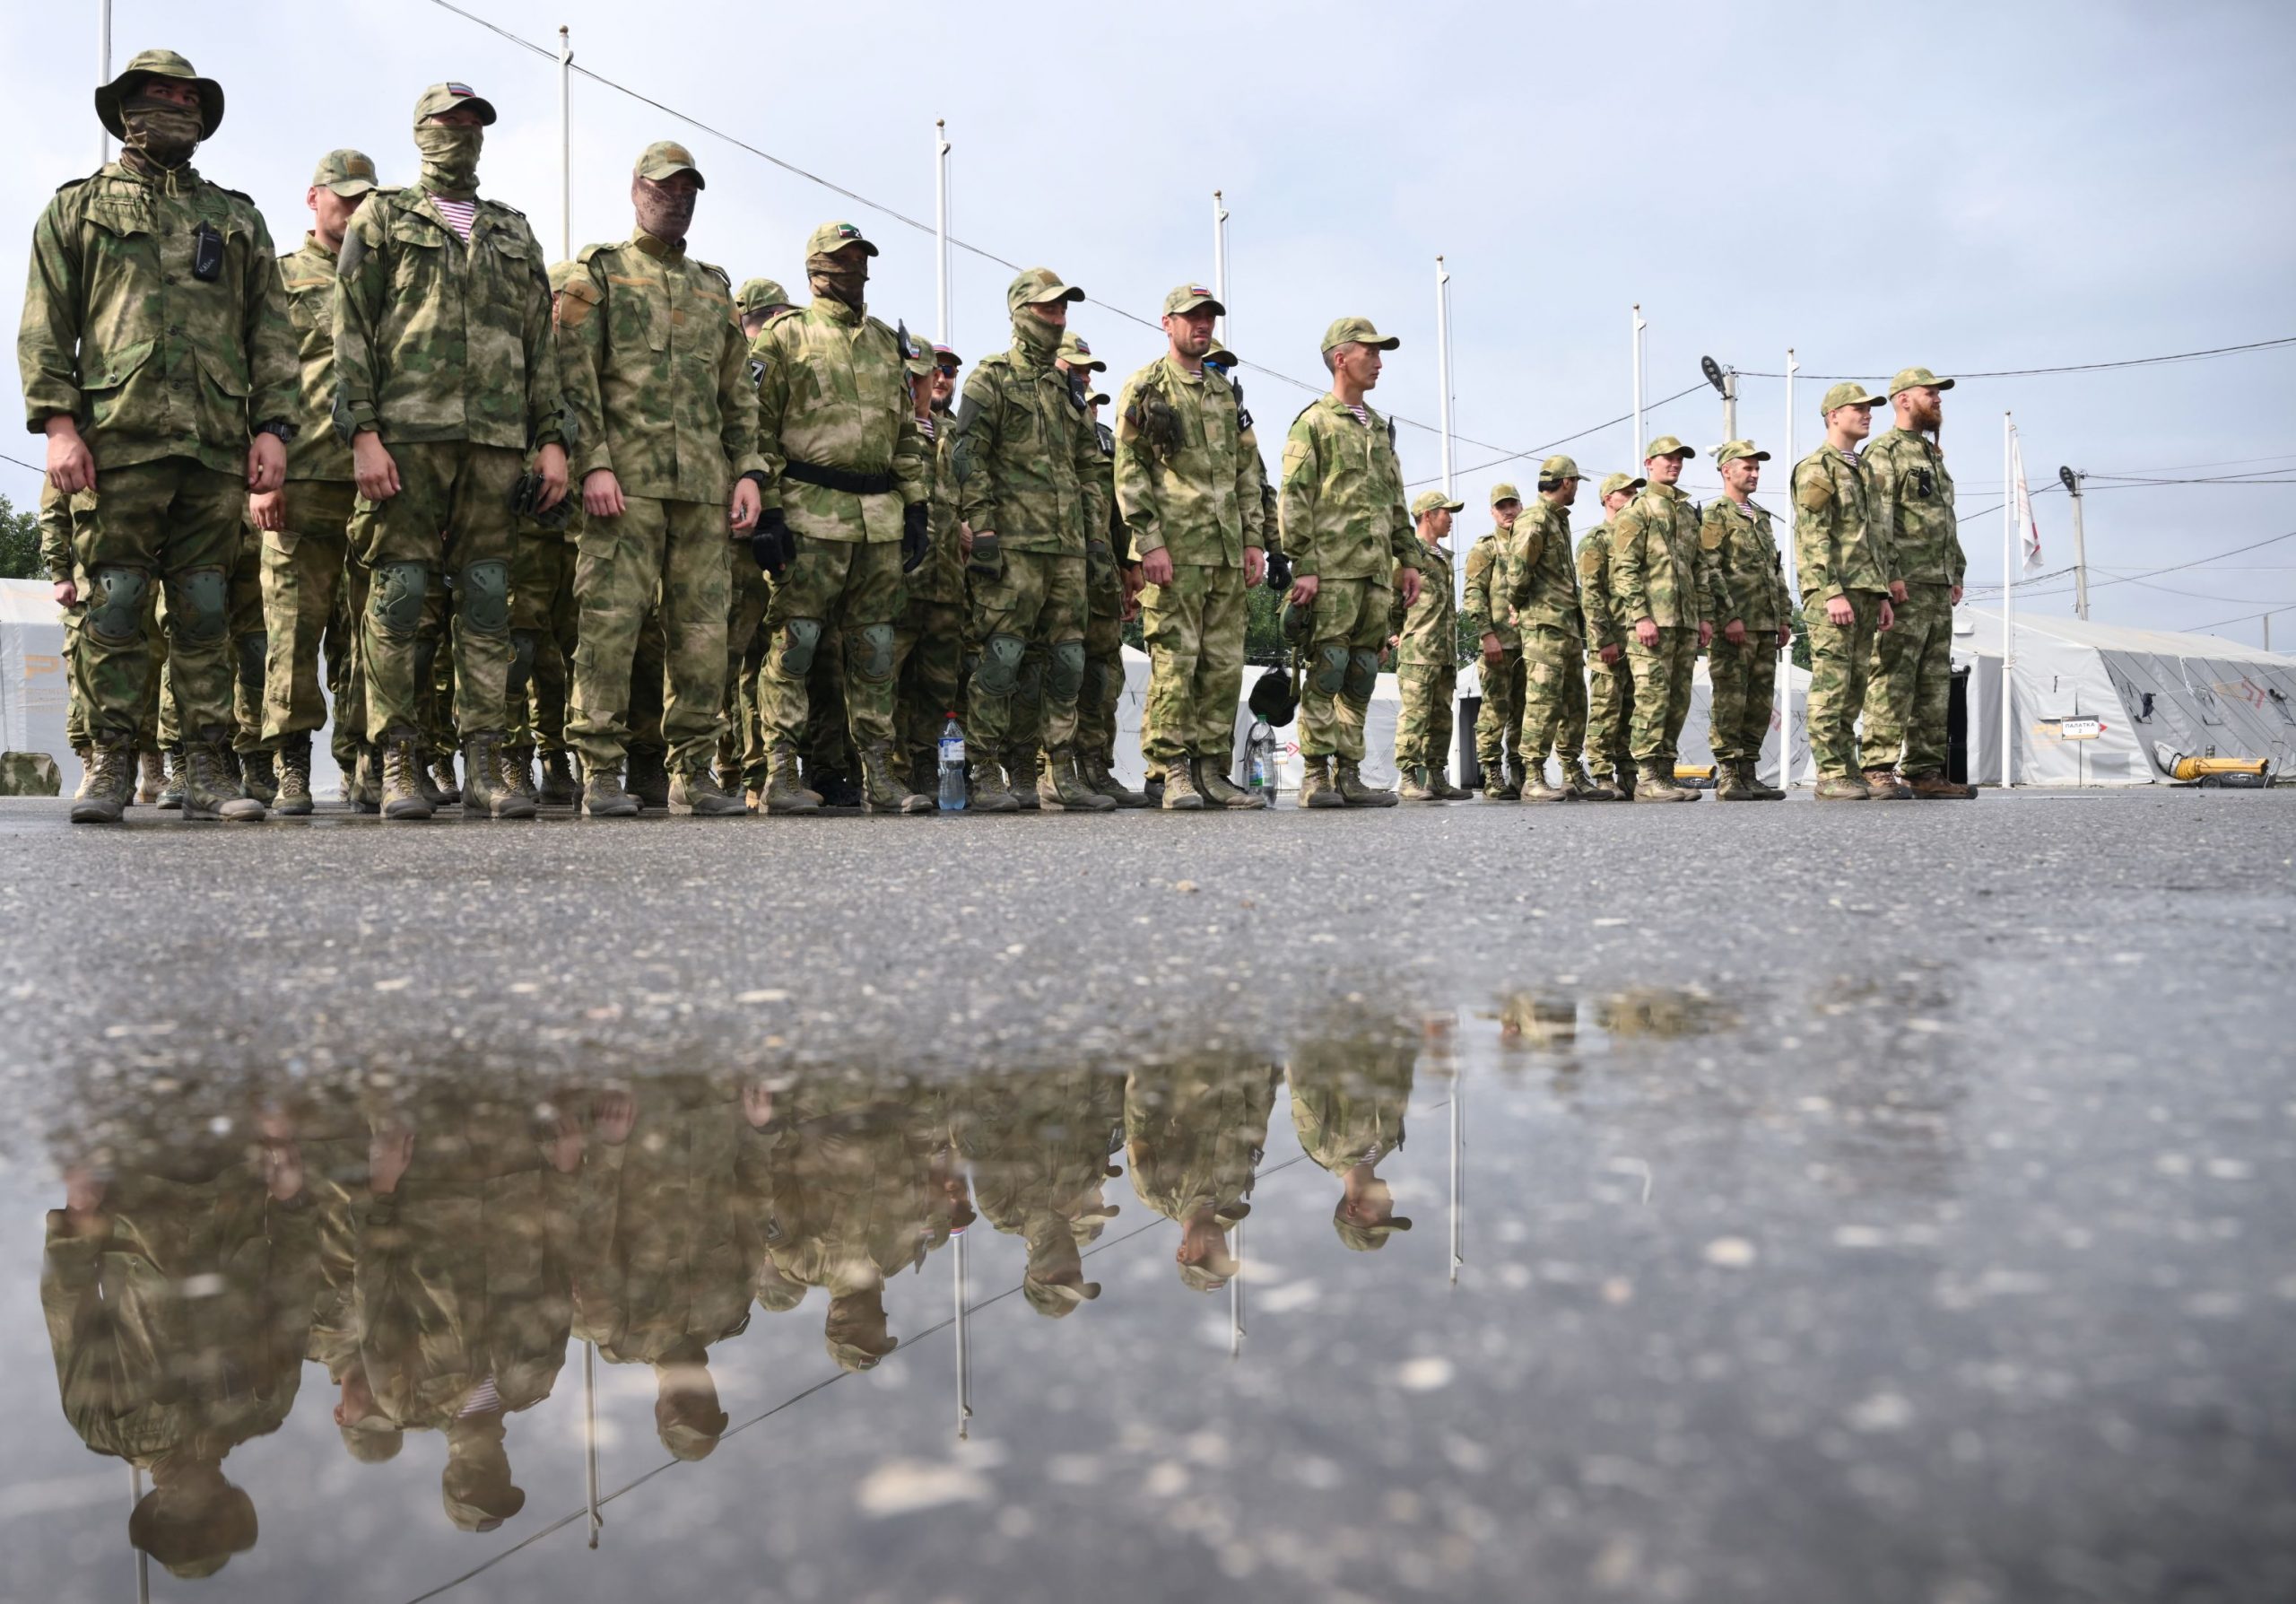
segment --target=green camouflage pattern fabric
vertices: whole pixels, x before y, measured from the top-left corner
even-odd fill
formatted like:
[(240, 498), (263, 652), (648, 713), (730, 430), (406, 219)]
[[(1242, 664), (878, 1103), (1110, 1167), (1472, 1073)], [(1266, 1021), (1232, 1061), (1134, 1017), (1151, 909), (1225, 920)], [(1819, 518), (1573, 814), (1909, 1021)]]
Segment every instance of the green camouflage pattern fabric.
[(55, 759), (47, 753), (0, 751), (0, 796), (54, 797), (61, 794), (61, 774)]
[[(334, 655), (344, 654), (349, 643), (335, 626), (338, 598), (348, 589), (353, 596), (353, 616), (366, 606), (366, 569), (348, 562), (347, 528), (356, 490), (346, 479), (291, 479), (283, 492), (283, 528), (260, 535), (259, 583), (267, 652), (263, 689), (262, 735), (265, 745), (275, 750), (283, 737), (316, 731), (326, 722), (328, 708), (320, 693), (321, 648), (331, 641)], [(356, 689), (335, 702), (336, 719), (363, 737), (365, 719), (363, 678), (353, 675)]]
[(1359, 763), (1365, 754), (1364, 735), (1378, 664), (1388, 638), (1394, 591), (1383, 572), (1378, 577), (1339, 578), (1324, 575), (1314, 602), (1312, 634), (1306, 656), (1308, 672), (1302, 684), (1298, 724), (1300, 754), (1310, 758), (1333, 755)]
[(1622, 635), (1631, 642), (1636, 623), (1648, 617), (1663, 628), (1695, 628), (1702, 622), (1719, 622), (1716, 615), (1723, 604), (1717, 571), (1700, 537), (1700, 520), (1695, 508), (1677, 487), (1654, 483), (1647, 485), (1611, 520), (1609, 541), (1611, 606)]
[(1899, 575), (1893, 545), (1884, 526), (1870, 472), (1861, 458), (1844, 454), (1828, 442), (1797, 463), (1791, 480), (1796, 515), (1796, 580), (1805, 604), (1813, 597), (1821, 603), (1838, 596), (1885, 593)]
[(1952, 680), (1952, 606), (1949, 586), (1926, 582), (1909, 583), (1906, 601), (1892, 604), (1893, 627), (1876, 633), (1863, 703), (1862, 753), (1868, 768), (1892, 764), (1909, 780), (1944, 775), (1950, 757), (1949, 719)]
[(1088, 538), (1099, 538), (1109, 527), (1099, 439), (1082, 396), (1090, 375), (1065, 373), (1053, 364), (1058, 333), (1024, 309), (1016, 318), (1012, 347), (974, 362), (961, 391), (952, 447), (959, 517), (974, 532), (994, 531), (1004, 551), (1084, 555)]
[(1742, 621), (1750, 638), (1758, 633), (1771, 634), (1792, 616), (1793, 604), (1783, 578), (1781, 555), (1773, 533), (1770, 512), (1750, 501), (1743, 505), (1726, 494), (1707, 505), (1700, 528), (1700, 542), (1710, 556), (1719, 581), (1720, 599), (1713, 621), (1718, 632), (1731, 619)]
[(1622, 653), (1615, 663), (1605, 665), (1594, 657), (1587, 659), (1588, 710), (1584, 745), (1589, 769), (1596, 778), (1612, 779), (1632, 768), (1631, 723), (1634, 697), (1631, 663)]
[(961, 539), (952, 424), (947, 414), (928, 414), (917, 420), (930, 466), (928, 491), (930, 546), (926, 559), (918, 569), (906, 576), (905, 586), (909, 599), (961, 605), (966, 599), (965, 559)]
[(75, 582), (76, 579), (73, 544), (72, 501), (44, 477), (38, 516), (39, 560), (42, 571), (52, 583)]
[[(116, 161), (57, 190), (35, 225), (18, 345), (28, 429), (38, 434), (53, 416), (72, 416), (100, 471), (182, 456), (219, 472), (244, 475), (252, 427), (266, 421), (299, 422), (295, 344), (270, 236), (254, 203), (180, 166), (156, 180)], [(222, 235), (224, 258), (216, 278), (202, 283), (192, 272), (195, 235), (204, 229)]]
[(1535, 774), (1541, 770), (1551, 749), (1565, 766), (1578, 761), (1578, 741), (1564, 739), (1565, 729), (1583, 731), (1586, 717), (1583, 649), (1577, 635), (1546, 624), (1530, 624), (1521, 631), (1525, 683), (1517, 747), (1527, 771)]
[(1875, 524), (1888, 532), (1900, 578), (1909, 584), (1962, 585), (1966, 571), (1966, 555), (1959, 537), (1953, 484), (1939, 444), (1919, 432), (1892, 427), (1870, 440), (1860, 456), (1872, 481)]
[[(532, 748), (545, 756), (567, 750), (564, 738), (572, 659), (578, 644), (578, 611), (572, 585), (578, 550), (559, 531), (522, 520), (512, 562), (510, 627), (513, 643), (513, 664), (509, 683), (506, 745), (516, 751)], [(578, 510), (571, 526), (578, 529), (582, 520)]]
[(562, 393), (545, 256), (522, 214), (494, 201), (481, 198), (467, 244), (448, 224), (425, 193), (412, 187), (377, 189), (353, 216), (340, 257), (333, 320), (337, 384), (333, 418), (340, 436), (375, 430), (385, 445), (457, 440), (523, 453), (544, 442), (579, 448)]
[(350, 483), (354, 477), (350, 445), (331, 426), (336, 387), (333, 324), (338, 258), (313, 233), (307, 233), (301, 247), (279, 259), (278, 269), (297, 344), (301, 402), (295, 418), (300, 431), (287, 449), (287, 479)]
[[(841, 302), (824, 297), (769, 320), (750, 348), (758, 392), (758, 448), (767, 475), (761, 506), (783, 509), (793, 534), (822, 542), (892, 544), (900, 539), (904, 505), (928, 500), (933, 469), (910, 397), (899, 337), (891, 327)], [(894, 493), (862, 495), (785, 478), (784, 466), (793, 461), (865, 475), (891, 475)]]
[(1291, 1052), (1287, 1077), (1294, 1129), (1304, 1153), (1327, 1172), (1340, 1176), (1361, 1164), (1376, 1164), (1405, 1146), (1405, 1114), (1413, 1084), (1416, 1059), (1415, 1045), (1408, 1041), (1369, 1040), (1360, 1037), (1315, 1038), (1301, 1042)]
[(1524, 505), (1509, 537), (1501, 545), (1497, 588), (1518, 632), (1538, 627), (1576, 639), (1581, 632), (1582, 611), (1570, 543), (1570, 510), (1539, 497)]
[[(1266, 545), (1262, 485), (1263, 466), (1245, 443), (1241, 414), (1230, 381), (1214, 372), (1187, 370), (1167, 353), (1127, 378), (1117, 401), (1115, 490), (1135, 555), (1167, 550), (1176, 566), (1242, 566), (1244, 549)], [(1153, 441), (1143, 430), (1143, 421), (1168, 411), (1172, 416), (1170, 441)]]
[(1207, 1058), (1140, 1068), (1127, 1075), (1125, 1094), (1125, 1130), (1135, 1191), (1147, 1207), (1178, 1222), (1207, 1209), (1225, 1225), (1248, 1213), (1248, 1199), (1261, 1162), (1280, 1076), (1277, 1067)]
[(1458, 619), (1451, 554), (1442, 546), (1421, 540), (1417, 555), (1422, 580), (1417, 601), (1406, 609), (1397, 590), (1391, 602), (1387, 632), (1396, 639), (1397, 665), (1454, 666), (1457, 656)]
[[(1042, 549), (1003, 551), (996, 575), (973, 573), (972, 630), (984, 658), (976, 664), (969, 686), (967, 731), (985, 759), (1009, 763), (1022, 763), (1037, 746), (1056, 756), (1069, 752), (1074, 743), (1082, 667), (1064, 686), (1052, 672), (1057, 651), (1065, 646), (1080, 658), (1086, 620), (1085, 564), (1082, 555)], [(1018, 648), (1018, 658), (999, 682), (996, 652)], [(1023, 720), (1023, 707), (1035, 707), (1039, 717)]]
[(1241, 687), (1248, 600), (1240, 564), (1178, 563), (1170, 584), (1146, 586), (1141, 593), (1144, 640), (1152, 667), (1144, 714), (1144, 753), (1152, 772), (1193, 755), (1216, 760), (1223, 768), (1231, 760), (1239, 696)]
[(1772, 628), (1758, 630), (1750, 625), (1744, 645), (1734, 645), (1718, 635), (1709, 649), (1709, 673), (1710, 684), (1709, 743), (1714, 757), (1722, 763), (1758, 761), (1772, 718), (1779, 657)]
[(1399, 771), (1421, 765), (1435, 768), (1448, 767), (1454, 728), (1457, 667), (1448, 663), (1415, 662), (1399, 665), (1396, 670), (1399, 701), (1394, 756)]
[(1630, 637), (1624, 660), (1630, 663), (1634, 698), (1629, 737), (1631, 755), (1638, 764), (1657, 764), (1670, 780), (1680, 737), (1690, 710), (1692, 679), (1698, 650), (1698, 632), (1692, 627), (1660, 625), (1657, 644), (1647, 648)]
[(723, 270), (640, 231), (626, 243), (587, 246), (576, 257), (581, 271), (567, 278), (555, 310), (562, 380), (579, 441), (571, 461), (573, 481), (603, 468), (613, 472), (624, 495), (723, 506), (735, 476), (764, 468), (756, 449), (757, 392), (748, 372), (745, 343), (733, 309), (730, 281)]
[(1518, 754), (1518, 741), (1526, 676), (1518, 632), (1516, 645), (1503, 649), (1495, 665), (1488, 657), (1477, 658), (1481, 702), (1474, 731), (1478, 766), (1488, 776), (1500, 776), (1508, 756)]
[(1805, 591), (1804, 616), (1812, 660), (1805, 724), (1821, 780), (1847, 779), (1861, 771), (1857, 720), (1867, 697), (1868, 678), (1884, 593), (1856, 586), (1843, 594), (1854, 611), (1848, 625), (1836, 625), (1829, 618), (1825, 603), (1830, 598), (1814, 587)]
[[(835, 720), (832, 673), (842, 667), (844, 725), (856, 748), (894, 740), (894, 624), (903, 608), (897, 519), (892, 542), (877, 540), (872, 510), (865, 540), (861, 537), (863, 515), (856, 514), (851, 535), (833, 540), (798, 534), (796, 557), (774, 588), (764, 623), (770, 645), (758, 683), (761, 724), (769, 745), (786, 744), (790, 750), (807, 749), (809, 759), (834, 737), (823, 726)], [(822, 628), (809, 662), (793, 665), (791, 621), (818, 621)], [(857, 497), (825, 492), (845, 503), (898, 502), (891, 496)], [(878, 626), (883, 626), (882, 659), (871, 645)], [(819, 487), (794, 484), (791, 489), (810, 495)]]
[(1281, 538), (1297, 576), (1330, 580), (1378, 580), (1384, 587), (1396, 566), (1417, 568), (1421, 544), (1405, 504), (1400, 465), (1393, 448), (1387, 421), (1367, 406), (1368, 425), (1330, 394), (1308, 405), (1293, 421), (1285, 441), (1279, 501)]
[(1608, 646), (1623, 645), (1624, 633), (1620, 625), (1611, 588), (1611, 524), (1607, 521), (1596, 526), (1579, 544), (1577, 556), (1582, 622), (1587, 649), (1591, 653)]
[(1509, 616), (1503, 594), (1493, 594), (1499, 573), (1508, 533), (1495, 528), (1478, 537), (1469, 549), (1465, 561), (1465, 594), (1461, 610), (1470, 632), (1478, 641), (1483, 634), (1497, 634), (1503, 649), (1518, 645), (1519, 638)]
[(699, 772), (714, 762), (720, 728), (731, 586), (732, 547), (721, 502), (627, 496), (621, 517), (587, 519), (578, 543), (573, 585), (578, 616), (565, 739), (583, 757), (586, 771), (600, 772), (619, 767), (635, 736), (628, 718), (639, 635), (649, 615), (658, 611), (663, 635), (661, 737), (670, 773)]
[[(1021, 1238), (1027, 1254), (1023, 1295), (1039, 1312), (1057, 1319), (1099, 1289), (1084, 1280), (1082, 1249), (1095, 1240), (1120, 1207), (1105, 1201), (1106, 1183), (1122, 1172), (1110, 1159), (1124, 1149), (1124, 1078), (1101, 1069), (1076, 1068), (1038, 1072), (992, 1073), (973, 1077), (953, 1092), (951, 1128), (954, 1153), (970, 1165), (978, 1210), (997, 1232)], [(1070, 1298), (1058, 1294), (1061, 1286), (1077, 1289)]]

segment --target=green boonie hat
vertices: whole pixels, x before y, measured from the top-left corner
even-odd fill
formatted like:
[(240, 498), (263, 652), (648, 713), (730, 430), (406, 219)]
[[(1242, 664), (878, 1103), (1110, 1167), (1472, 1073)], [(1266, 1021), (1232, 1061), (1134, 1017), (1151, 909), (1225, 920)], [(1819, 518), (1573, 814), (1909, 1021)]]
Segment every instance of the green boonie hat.
[(1565, 454), (1548, 457), (1541, 465), (1537, 477), (1543, 483), (1559, 482), (1563, 479), (1583, 477), (1574, 459)]
[(378, 187), (376, 170), (370, 158), (357, 150), (345, 148), (330, 152), (321, 159), (311, 180), (313, 187), (323, 187), (343, 199), (361, 196)]
[(418, 125), (435, 116), (459, 108), (466, 108), (478, 113), (482, 126), (491, 126), (498, 120), (495, 109), (466, 84), (450, 82), (431, 85), (423, 92), (416, 104), (413, 121)]
[(1410, 510), (1414, 520), (1437, 509), (1448, 510), (1455, 512), (1463, 510), (1465, 503), (1449, 499), (1443, 492), (1431, 490), (1422, 493), (1411, 503)]
[(1771, 453), (1756, 449), (1752, 441), (1747, 440), (1737, 440), (1726, 442), (1715, 449), (1715, 455), (1718, 465), (1738, 459), (1762, 461), (1770, 460)]
[(806, 257), (830, 254), (849, 246), (858, 245), (867, 256), (880, 255), (876, 247), (865, 240), (857, 226), (846, 222), (829, 222), (817, 226), (808, 237), (805, 248)]
[(1383, 350), (1393, 350), (1399, 346), (1400, 341), (1396, 337), (1380, 336), (1370, 319), (1360, 317), (1344, 317), (1335, 321), (1326, 330), (1319, 350), (1326, 353), (1343, 344), (1352, 343), (1364, 344)]
[(569, 259), (552, 264), (547, 272), (549, 283), (553, 293), (562, 292), (570, 280), (586, 271), (578, 261)]
[(1060, 343), (1057, 354), (1059, 360), (1066, 362), (1072, 370), (1102, 371), (1107, 370), (1106, 362), (1095, 357), (1088, 342), (1074, 334), (1067, 334)]
[(1049, 268), (1037, 267), (1025, 270), (1013, 281), (1007, 291), (1008, 312), (1016, 313), (1024, 306), (1054, 301), (1083, 301), (1086, 297), (1083, 291), (1066, 283)]
[(1889, 388), (1889, 397), (1892, 399), (1905, 389), (1924, 386), (1940, 390), (1954, 388), (1955, 380), (1950, 378), (1940, 379), (1926, 368), (1916, 366), (1901, 370), (1892, 379)]
[(1517, 486), (1511, 483), (1500, 482), (1491, 488), (1489, 502), (1494, 508), (1502, 501), (1514, 501), (1519, 504), (1521, 499)]
[(1613, 473), (1603, 478), (1600, 486), (1600, 499), (1606, 501), (1609, 496), (1622, 491), (1631, 491), (1640, 488), (1647, 483), (1645, 479), (1622, 473)]
[(1691, 458), (1696, 455), (1694, 449), (1683, 445), (1676, 436), (1665, 435), (1657, 438), (1646, 448), (1644, 458), (1645, 462), (1658, 457), (1672, 457), (1679, 458)]
[(778, 281), (761, 277), (744, 281), (737, 292), (735, 299), (737, 312), (745, 316), (763, 311), (773, 307), (794, 304), (788, 293)]
[(697, 189), (707, 187), (703, 177), (686, 146), (674, 141), (657, 141), (648, 145), (639, 158), (633, 170), (635, 177), (657, 181), (684, 171), (692, 173)]
[(1182, 284), (1169, 292), (1162, 303), (1162, 316), (1178, 315), (1207, 305), (1216, 316), (1225, 316), (1225, 309), (1208, 288), (1200, 284)]
[(1822, 418), (1842, 406), (1882, 404), (1886, 398), (1871, 393), (1860, 383), (1847, 381), (1833, 386), (1826, 391), (1821, 405)]
[(214, 81), (198, 76), (187, 59), (170, 50), (154, 49), (139, 52), (113, 81), (94, 90), (94, 105), (100, 123), (116, 137), (126, 138), (121, 107), (146, 77), (158, 76), (190, 83), (198, 93), (201, 109), (201, 138), (211, 137), (222, 120), (225, 102), (222, 89)]

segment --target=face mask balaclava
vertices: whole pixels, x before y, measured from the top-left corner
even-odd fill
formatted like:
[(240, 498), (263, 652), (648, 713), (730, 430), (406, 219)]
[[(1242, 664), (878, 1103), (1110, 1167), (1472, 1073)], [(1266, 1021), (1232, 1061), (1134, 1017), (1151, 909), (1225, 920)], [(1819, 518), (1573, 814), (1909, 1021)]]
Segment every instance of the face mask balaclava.
[(1013, 316), (1013, 321), (1016, 340), (1022, 350), (1039, 362), (1049, 362), (1056, 357), (1064, 331), (1041, 318), (1030, 307), (1022, 306)]
[(697, 192), (689, 190), (680, 195), (660, 181), (640, 178), (634, 180), (633, 200), (638, 226), (646, 233), (660, 240), (674, 244), (686, 240), (694, 212)]
[(483, 127), (451, 126), (426, 120), (414, 127), (414, 142), (422, 158), (420, 181), (424, 191), (456, 200), (474, 197), (477, 183), (477, 167), (483, 139)]
[(868, 275), (866, 253), (848, 247), (848, 253), (840, 257), (821, 252), (807, 257), (808, 282), (813, 294), (843, 303), (857, 311), (863, 309)]
[(123, 146), (152, 165), (163, 168), (178, 166), (188, 160), (200, 138), (202, 120), (200, 109), (142, 97), (119, 109), (124, 127)]

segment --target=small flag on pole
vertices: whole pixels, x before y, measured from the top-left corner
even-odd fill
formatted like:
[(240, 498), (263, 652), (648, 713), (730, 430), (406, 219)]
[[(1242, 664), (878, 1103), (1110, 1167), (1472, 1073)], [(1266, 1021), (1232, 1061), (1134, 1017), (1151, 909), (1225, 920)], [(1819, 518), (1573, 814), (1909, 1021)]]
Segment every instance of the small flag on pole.
[(2022, 562), (2020, 577), (2032, 577), (2042, 570), (2041, 543), (2022, 465), (2021, 441), (2013, 423), (2011, 436), (2012, 481), (2010, 491), (2015, 525), (2018, 531)]

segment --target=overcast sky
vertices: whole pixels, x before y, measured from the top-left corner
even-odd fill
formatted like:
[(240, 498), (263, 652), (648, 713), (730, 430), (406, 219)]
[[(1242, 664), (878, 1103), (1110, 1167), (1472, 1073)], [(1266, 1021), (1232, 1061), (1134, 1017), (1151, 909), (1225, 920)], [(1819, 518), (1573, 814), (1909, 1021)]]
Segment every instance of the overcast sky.
[[(1439, 419), (1433, 258), (1449, 259), (1463, 545), (1483, 527), (1487, 486), (1535, 465), (1483, 466), (1630, 410), (1630, 302), (1643, 304), (1652, 398), (1699, 382), (1699, 357), (1775, 374), (1794, 345), (1805, 372), (1882, 380), (1909, 363), (1952, 374), (2137, 358), (2296, 335), (2296, 7), (2280, 4), (1795, 5), (1228, 4), (1205, 14), (1134, 5), (656, 4), (608, 0), (467, 0), (466, 9), (541, 44), (569, 23), (578, 63), (930, 228), (934, 118), (949, 119), (956, 237), (1013, 263), (1049, 265), (1090, 292), (1074, 320), (1120, 377), (1155, 353), (1161, 337), (1111, 309), (1152, 317), (1166, 288), (1212, 275), (1211, 191), (1228, 196), (1233, 343), (1248, 363), (1323, 388), (1318, 336), (1335, 316), (1361, 313), (1402, 338), (1373, 403), (1427, 426)], [(117, 0), (114, 65), (151, 44), (176, 48), (227, 89), (227, 121), (197, 160), (206, 175), (257, 197), (283, 251), (300, 240), (310, 168), (332, 146), (364, 148), (392, 182), (413, 177), (410, 108), (429, 82), (466, 80), (500, 108), (482, 169), (483, 192), (524, 209), (553, 254), (560, 236), (556, 65), (426, 0), (213, 5)], [(2066, 463), (2102, 475), (2296, 476), (2296, 345), (2204, 362), (2102, 373), (1964, 380), (1949, 397), (1944, 440), (1968, 515), (1999, 501), (2002, 412), (2016, 413), (2036, 492)], [(764, 273), (800, 289), (804, 235), (823, 219), (849, 218), (882, 246), (871, 309), (928, 332), (935, 322), (932, 238), (900, 222), (579, 75), (575, 79), (574, 242), (626, 236), (630, 163), (652, 138), (689, 142), (708, 177), (691, 247), (739, 278)], [(2185, 628), (2296, 602), (2296, 538), (2140, 583), (2106, 583), (2296, 530), (2296, 484), (2114, 488), (2088, 501), (2093, 617)], [(96, 165), (94, 0), (0, 6), (10, 109), (0, 200), (21, 244), (0, 257), (0, 291), (16, 304), (30, 225), (53, 187)], [(952, 340), (968, 358), (1005, 344), (1004, 266), (957, 250)], [(1648, 426), (1708, 449), (1720, 438), (1720, 401), (1704, 389), (1652, 412)], [(1246, 396), (1271, 455), (1308, 391), (1248, 370)], [(1784, 386), (1746, 378), (1738, 429), (1784, 457)], [(1624, 423), (1566, 446), (1590, 475), (1630, 466)], [(1964, 524), (1973, 580), (1999, 582), (1999, 515)], [(2071, 561), (2067, 502), (2057, 493), (2037, 501), (2048, 568)], [(1440, 474), (1438, 435), (1407, 424), (1401, 438), (1407, 478)], [(1820, 379), (1797, 388), (1796, 444), (1815, 445)], [(2023, 606), (2069, 615), (2069, 580), (2051, 580)], [(0, 461), (0, 491), (28, 502), (36, 476)], [(1781, 459), (1757, 499), (1785, 508)], [(2296, 647), (2293, 610), (2276, 617), (2275, 646)], [(0, 449), (38, 464), (39, 440)], [(2256, 641), (2253, 615), (2221, 632)]]

